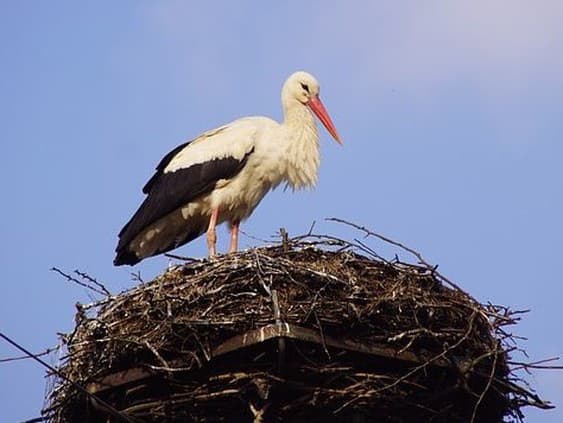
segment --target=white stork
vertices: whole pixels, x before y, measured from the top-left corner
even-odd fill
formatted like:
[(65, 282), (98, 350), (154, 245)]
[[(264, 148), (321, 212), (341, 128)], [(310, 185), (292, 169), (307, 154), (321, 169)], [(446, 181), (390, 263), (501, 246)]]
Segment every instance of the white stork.
[(231, 227), (230, 253), (238, 249), (239, 223), (250, 215), (267, 192), (284, 182), (293, 189), (312, 187), (316, 183), (319, 164), (319, 136), (312, 112), (316, 115), (336, 141), (341, 144), (339, 136), (327, 112), (319, 98), (319, 85), (316, 79), (308, 73), (301, 71), (292, 74), (286, 81), (281, 92), (284, 120), (281, 124), (265, 117), (245, 117), (204, 133), (193, 140), (179, 146), (164, 156), (156, 168), (156, 172), (142, 189), (147, 196), (137, 211), (120, 232), (114, 265), (135, 264), (148, 257), (171, 250), (192, 240), (207, 232), (207, 241), (210, 257), (216, 254), (216, 225), (228, 220)]

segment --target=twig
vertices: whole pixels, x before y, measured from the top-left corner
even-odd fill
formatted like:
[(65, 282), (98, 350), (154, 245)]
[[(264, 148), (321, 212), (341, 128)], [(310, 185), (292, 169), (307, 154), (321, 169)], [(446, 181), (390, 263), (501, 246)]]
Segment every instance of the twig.
[(470, 423), (474, 423), (477, 416), (478, 409), (486, 394), (489, 390), (494, 379), (494, 375), (495, 375), (498, 357), (498, 353), (496, 349), (492, 352), (493, 358), (493, 364), (492, 362), (490, 373), (487, 379), (487, 382), (483, 390), (480, 394), (475, 404), (470, 422)]
[(552, 365), (547, 366), (541, 364), (544, 363), (551, 362), (560, 360), (560, 357), (553, 357), (528, 363), (512, 361), (507, 362), (515, 367), (511, 368), (514, 371), (522, 369), (546, 369), (563, 370), (563, 365), (558, 366)]
[(44, 417), (39, 417), (28, 420), (21, 422), (22, 423), (37, 423), (47, 421), (52, 417), (50, 416), (42, 416)]
[(307, 233), (306, 236), (308, 236), (312, 235), (314, 229), (316, 224), (316, 222), (317, 221), (313, 220)]
[(282, 244), (282, 248), (285, 252), (289, 251), (289, 238), (288, 233), (285, 228), (281, 227), (279, 231), (280, 231), (281, 240)]
[(165, 257), (181, 261), (188, 263), (196, 262), (200, 262), (203, 260), (201, 259), (190, 257), (177, 255), (170, 253), (165, 253), (164, 255)]
[[(93, 286), (89, 283), (83, 282), (56, 267), (52, 267), (50, 270), (57, 273), (62, 276), (69, 281), (77, 284), (101, 295), (107, 296), (111, 296), (111, 293), (101, 284), (96, 281), (95, 286)], [(82, 275), (75, 270), (75, 273), (82, 277)], [(90, 279), (87, 278), (85, 279), (93, 283)]]
[(101, 283), (86, 273), (78, 270), (74, 270), (74, 274), (75, 273), (82, 278), (90, 282), (99, 288), (105, 295), (110, 296), (112, 295), (110, 291)]

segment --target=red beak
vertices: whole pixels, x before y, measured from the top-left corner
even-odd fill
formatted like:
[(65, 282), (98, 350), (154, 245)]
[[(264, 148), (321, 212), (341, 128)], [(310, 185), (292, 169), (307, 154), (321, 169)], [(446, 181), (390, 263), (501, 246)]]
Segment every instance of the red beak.
[(342, 146), (342, 142), (332, 121), (328, 113), (323, 104), (318, 96), (314, 96), (309, 99), (307, 104), (309, 107), (323, 124), (327, 130), (335, 140), (337, 142)]

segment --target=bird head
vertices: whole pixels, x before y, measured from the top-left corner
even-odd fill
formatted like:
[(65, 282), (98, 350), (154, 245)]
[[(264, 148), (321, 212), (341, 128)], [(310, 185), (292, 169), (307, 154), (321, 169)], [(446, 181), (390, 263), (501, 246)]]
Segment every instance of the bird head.
[(313, 75), (303, 71), (299, 71), (292, 74), (285, 82), (282, 92), (282, 96), (285, 102), (290, 102), (295, 101), (309, 108), (314, 113), (338, 144), (343, 144), (334, 125), (326, 109), (321, 101), (319, 96), (320, 92), (320, 87), (318, 82)]

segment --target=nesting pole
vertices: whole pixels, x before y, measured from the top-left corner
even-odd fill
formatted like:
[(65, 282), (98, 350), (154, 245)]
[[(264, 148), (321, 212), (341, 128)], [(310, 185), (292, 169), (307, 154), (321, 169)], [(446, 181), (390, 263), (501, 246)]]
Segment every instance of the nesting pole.
[[(63, 379), (53, 389), (46, 412), (50, 422), (197, 422), (236, 421), (259, 422), (283, 421), (292, 422), (502, 422), (505, 417), (519, 418), (521, 405), (548, 406), (533, 394), (515, 383), (509, 367), (505, 326), (515, 322), (510, 310), (499, 306), (483, 305), (459, 290), (446, 286), (431, 267), (381, 259), (366, 247), (329, 237), (287, 239), (279, 246), (257, 249), (174, 267), (152, 281), (83, 307), (74, 332), (68, 335), (68, 356), (60, 368), (65, 377), (86, 386), (91, 396), (85, 395)], [(99, 404), (92, 396), (110, 404), (117, 415)]]

